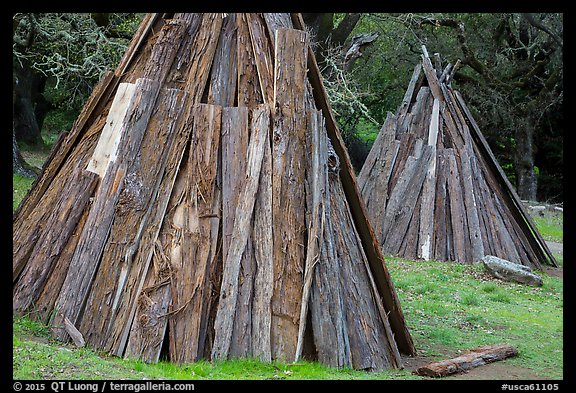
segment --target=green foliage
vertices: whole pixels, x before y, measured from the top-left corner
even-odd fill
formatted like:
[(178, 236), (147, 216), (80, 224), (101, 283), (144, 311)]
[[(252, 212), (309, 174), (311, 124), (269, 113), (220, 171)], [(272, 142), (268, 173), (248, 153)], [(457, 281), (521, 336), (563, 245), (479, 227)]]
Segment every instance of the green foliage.
[[(72, 100), (76, 93), (74, 89), (81, 89), (81, 84), (88, 84), (88, 88), (100, 79), (104, 72), (119, 62), (126, 48), (128, 39), (111, 37), (106, 30), (115, 26), (99, 27), (89, 13), (48, 13), (30, 14), (14, 14), (13, 18), (15, 22), (13, 54), (16, 62), (27, 62), (37, 71), (55, 79), (55, 88), (59, 87), (61, 83), (66, 83), (65, 89), (67, 100)], [(113, 14), (117, 20), (118, 28), (128, 33), (127, 37), (134, 33), (139, 19), (132, 14)]]
[(49, 330), (47, 326), (40, 323), (32, 319), (28, 316), (13, 315), (13, 333), (19, 336), (35, 336), (36, 338), (47, 339), (49, 338)]
[(481, 303), (480, 302), (479, 298), (475, 292), (466, 292), (461, 296), (461, 300), (460, 300), (463, 305), (473, 306), (477, 306)]
[[(358, 99), (367, 110), (370, 117), (380, 125), (384, 122), (387, 112), (395, 112), (407, 87), (414, 66), (420, 62), (422, 43), (426, 46), (431, 55), (437, 52), (441, 55), (443, 65), (461, 60), (462, 64), (453, 82), (453, 87), (460, 91), (479, 126), (512, 184), (516, 184), (515, 161), (527, 153), (517, 150), (516, 137), (526, 138), (519, 131), (526, 129), (527, 124), (535, 128), (534, 143), (536, 147), (535, 164), (539, 169), (538, 197), (548, 200), (562, 200), (562, 134), (563, 130), (562, 99), (562, 50), (553, 36), (532, 25), (521, 14), (499, 13), (475, 13), (381, 14), (368, 13), (363, 16), (352, 34), (379, 32), (379, 38), (369, 46), (346, 74), (346, 78), (356, 87)], [(348, 133), (353, 133), (370, 145), (374, 139), (371, 132), (365, 131), (366, 115), (357, 111), (338, 118), (340, 126)], [(556, 35), (562, 35), (563, 14), (533, 14), (534, 18)], [(454, 28), (442, 21), (459, 22), (464, 26), (462, 35)]]
[(70, 131), (72, 125), (78, 116), (79, 112), (79, 108), (68, 109), (64, 107), (62, 107), (55, 110), (48, 112), (44, 121), (42, 129), (42, 135), (45, 145), (51, 148), (61, 133)]
[(128, 43), (140, 23), (143, 14), (109, 14), (109, 25), (99, 27), (89, 13), (17, 13), (12, 16), (14, 21), (13, 48), (13, 62), (30, 69), (35, 73), (44, 75), (47, 79), (45, 86), (32, 93), (42, 94), (49, 104), (51, 109), (41, 131), (48, 144), (53, 143), (58, 133), (69, 130), (93, 88), (106, 71), (114, 69), (125, 52)]

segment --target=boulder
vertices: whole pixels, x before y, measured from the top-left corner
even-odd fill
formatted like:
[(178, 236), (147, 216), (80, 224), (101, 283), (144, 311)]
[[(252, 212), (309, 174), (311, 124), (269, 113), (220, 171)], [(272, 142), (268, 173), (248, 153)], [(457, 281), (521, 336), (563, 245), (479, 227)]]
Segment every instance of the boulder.
[(487, 255), (482, 258), (482, 261), (487, 271), (494, 276), (505, 281), (511, 281), (534, 286), (542, 286), (543, 282), (542, 278), (538, 275), (532, 272), (530, 267), (508, 261), (491, 255)]

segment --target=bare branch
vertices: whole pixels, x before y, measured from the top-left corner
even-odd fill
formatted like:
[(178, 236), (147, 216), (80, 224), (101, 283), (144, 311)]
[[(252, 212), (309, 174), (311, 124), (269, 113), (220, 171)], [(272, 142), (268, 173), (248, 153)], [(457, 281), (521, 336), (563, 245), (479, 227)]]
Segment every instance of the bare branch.
[(362, 56), (362, 52), (369, 46), (375, 42), (379, 35), (380, 34), (376, 32), (371, 32), (373, 33), (360, 34), (353, 37), (351, 45), (347, 51), (344, 57), (344, 70), (347, 71), (349, 70), (356, 59)]
[(534, 27), (546, 33), (562, 48), (563, 46), (563, 41), (550, 29), (541, 22), (542, 21), (537, 20), (533, 13), (523, 13), (521, 14), (528, 23)]

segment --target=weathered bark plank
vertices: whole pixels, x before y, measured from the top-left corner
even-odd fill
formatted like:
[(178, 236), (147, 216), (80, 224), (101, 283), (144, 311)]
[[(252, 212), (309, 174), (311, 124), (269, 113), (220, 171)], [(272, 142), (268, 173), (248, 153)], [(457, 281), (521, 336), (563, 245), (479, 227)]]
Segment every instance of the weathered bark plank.
[(444, 261), (449, 259), (448, 253), (451, 248), (451, 234), (450, 232), (447, 196), (447, 173), (449, 169), (446, 158), (444, 154), (444, 148), (437, 150), (437, 172), (436, 193), (434, 201), (434, 209), (435, 213), (433, 230), (434, 236), (434, 258), (438, 261)]
[(223, 22), (223, 15), (216, 13), (203, 13), (201, 23), (197, 31), (193, 36), (193, 41), (190, 47), (183, 52), (189, 54), (182, 60), (184, 64), (181, 70), (182, 80), (181, 88), (189, 93), (191, 103), (195, 104), (200, 102), (206, 88), (207, 83), (215, 54)]
[(272, 219), (272, 155), (270, 143), (264, 145), (263, 159), (260, 174), (260, 182), (255, 201), (252, 238), (256, 270), (254, 281), (254, 294), (252, 312), (252, 346), (253, 356), (263, 361), (272, 361), (271, 325), (272, 313), (271, 304), (273, 292), (274, 267), (273, 250)]
[[(205, 14), (201, 13), (175, 13), (172, 19), (182, 26), (183, 31), (178, 47), (174, 47), (177, 51), (164, 81), (164, 87), (168, 89), (173, 88), (175, 89), (186, 90), (186, 76), (190, 69), (191, 59), (194, 55), (195, 50), (192, 50), (192, 46), (197, 38)], [(152, 50), (154, 50), (155, 42), (153, 42)]]
[[(127, 288), (134, 287), (131, 298), (138, 296), (137, 301), (133, 300), (131, 312), (135, 314), (125, 355), (131, 357), (141, 353), (144, 361), (157, 361), (168, 323), (168, 309), (171, 303), (171, 283), (173, 272), (169, 257), (172, 241), (176, 234), (172, 229), (174, 218), (175, 206), (181, 202), (181, 181), (176, 185), (176, 180), (179, 173), (183, 157), (190, 143), (189, 138), (193, 128), (195, 109), (192, 105), (187, 110), (174, 133), (173, 145), (167, 160), (165, 172), (158, 193), (155, 209), (151, 215), (150, 224), (143, 236), (135, 265), (142, 266), (142, 271), (148, 270), (145, 284), (141, 282), (134, 284), (130, 280)], [(120, 340), (125, 339), (127, 324)], [(126, 320), (131, 320), (129, 314)], [(134, 310), (137, 305), (138, 309)]]
[(247, 107), (232, 107), (228, 108), (223, 108), (222, 119), (221, 151), (222, 161), (222, 228), (223, 234), (222, 249), (224, 261), (226, 259), (234, 228), (234, 221), (237, 203), (243, 185), (246, 172), (247, 156), (250, 135), (249, 118), (249, 112)]
[(311, 204), (307, 206), (307, 210), (311, 216), (309, 219), (304, 276), (299, 322), (298, 337), (294, 361), (297, 362), (302, 355), (310, 295), (315, 266), (320, 258), (320, 248), (323, 242), (323, 233), (324, 201), (327, 197), (326, 194), (328, 186), (327, 179), (327, 163), (328, 159), (327, 146), (327, 138), (324, 131), (322, 112), (311, 112), (307, 112), (308, 128), (311, 143), (310, 150), (312, 157), (311, 165), (307, 173), (309, 177), (308, 182), (310, 184)]
[(170, 359), (179, 364), (198, 360), (203, 355), (206, 333), (205, 329), (210, 303), (210, 294), (208, 290), (208, 274), (217, 257), (218, 230), (220, 222), (221, 191), (216, 188), (216, 183), (221, 125), (221, 107), (207, 104), (198, 104), (194, 110), (194, 120), (188, 157), (180, 171), (177, 188), (178, 193), (173, 195), (179, 203), (175, 207), (171, 223), (174, 234), (169, 258), (173, 271), (171, 292), (172, 300), (169, 323), (170, 343)]
[(237, 100), (238, 106), (242, 106), (251, 107), (264, 102), (262, 96), (263, 90), (260, 86), (256, 62), (256, 53), (252, 49), (252, 43), (246, 14), (239, 14), (236, 19), (237, 39), (237, 59), (238, 79)]
[[(122, 189), (129, 164), (137, 154), (150, 116), (159, 92), (160, 83), (146, 79), (139, 79), (136, 84), (136, 93), (125, 118), (123, 127), (127, 129), (123, 134), (118, 155), (119, 159), (110, 166), (97, 191), (88, 218), (71, 263), (56, 304), (58, 312), (55, 318), (55, 325), (61, 324), (63, 317), (67, 317), (72, 323), (77, 324), (82, 312), (86, 298), (99, 265), (101, 254), (106, 243), (114, 216), (114, 210)], [(66, 339), (62, 332), (55, 330), (54, 335), (62, 340)]]
[[(321, 141), (322, 145), (320, 160), (323, 184), (321, 186), (325, 191), (325, 198), (321, 212), (322, 242), (318, 261), (314, 273), (314, 279), (312, 283), (310, 309), (313, 337), (319, 361), (334, 367), (340, 367), (351, 366), (352, 362), (347, 320), (345, 296), (342, 286), (341, 264), (338, 255), (335, 225), (340, 224), (332, 219), (332, 210), (339, 207), (332, 207), (329, 182), (329, 155), (327, 141)], [(334, 160), (330, 169), (337, 173), (339, 167), (335, 165), (338, 161)], [(332, 178), (338, 175), (332, 172)]]
[(300, 309), (300, 303), (293, 299), (301, 299), (305, 252), (305, 191), (303, 185), (305, 181), (305, 162), (306, 130), (305, 119), (302, 115), (305, 109), (304, 102), (308, 37), (304, 32), (290, 29), (277, 29), (275, 36), (275, 53), (274, 100), (276, 111), (273, 123), (272, 155), (273, 235), (274, 259), (274, 292), (272, 302), (272, 357), (291, 361), (295, 356)]
[(454, 260), (464, 263), (467, 261), (465, 242), (465, 217), (463, 197), (461, 192), (462, 188), (457, 164), (453, 149), (445, 149), (446, 158), (448, 162), (449, 174), (447, 177), (448, 194), (448, 198), (450, 210), (450, 223), (452, 231), (452, 237), (453, 242), (452, 247)]
[(35, 303), (35, 308), (39, 319), (47, 324), (51, 322), (55, 302), (61, 289), (63, 283), (67, 274), (70, 262), (85, 224), (90, 208), (85, 208), (74, 231), (71, 235), (69, 240), (55, 262), (52, 272), (47, 278), (43, 288)]
[(160, 13), (150, 13), (145, 15), (139, 27), (131, 41), (130, 44), (119, 63), (119, 64), (114, 73), (117, 78), (120, 78), (132, 64), (136, 54), (140, 55), (138, 60), (142, 60), (142, 53), (141, 48), (148, 36), (153, 30), (154, 26), (160, 23), (163, 25), (164, 21)]
[(473, 181), (475, 156), (473, 152), (467, 126), (464, 125), (462, 132), (466, 143), (463, 150), (460, 151), (461, 168), (462, 174), (464, 200), (467, 218), (467, 223), (471, 245), (470, 263), (478, 263), (484, 255), (484, 249), (481, 236), (476, 197), (474, 190)]
[(356, 369), (375, 370), (399, 367), (401, 362), (391, 332), (387, 333), (389, 328), (387, 318), (379, 310), (378, 300), (373, 296), (375, 289), (372, 285), (372, 279), (367, 266), (367, 262), (358, 238), (349, 209), (346, 202), (340, 181), (335, 174), (329, 174), (329, 189), (332, 227), (334, 232), (334, 244), (337, 251), (337, 260), (340, 265), (340, 282), (345, 313), (350, 350), (352, 367)]
[(172, 19), (167, 21), (158, 34), (158, 37), (155, 43), (149, 59), (144, 65), (141, 78), (147, 78), (155, 80), (163, 84), (170, 70), (185, 35), (186, 27), (186, 22), (176, 19)]
[(422, 73), (422, 66), (419, 62), (414, 68), (413, 73), (402, 101), (398, 109), (397, 114), (398, 118), (404, 117), (407, 113), (411, 103), (414, 98), (414, 94), (419, 91), (418, 87), (423, 82), (424, 76)]
[(78, 329), (65, 317), (63, 323), (64, 321), (64, 329), (66, 332), (72, 339), (76, 347), (80, 348), (84, 346), (85, 344), (85, 340), (84, 340), (82, 335)]
[(224, 19), (212, 66), (207, 102), (225, 107), (231, 107), (235, 104), (237, 84), (237, 54), (236, 21), (236, 14), (231, 13)]
[(425, 50), (422, 56), (422, 66), (432, 93), (436, 99), (443, 103), (444, 99), (442, 92), (441, 86), (438, 80), (438, 77), (429, 57)]
[(98, 176), (78, 169), (71, 177), (64, 192), (60, 194), (58, 199), (52, 207), (52, 211), (48, 217), (38, 240), (32, 248), (31, 255), (14, 287), (13, 296), (13, 311), (22, 312), (27, 310), (34, 304), (45, 284), (54, 270), (61, 253), (65, 247), (74, 231), (82, 215), (89, 204), (89, 200), (98, 183)]
[(263, 106), (254, 111), (252, 123), (252, 134), (248, 150), (248, 157), (244, 183), (237, 204), (233, 231), (229, 249), (224, 262), (223, 273), (218, 309), (214, 326), (215, 332), (212, 354), (212, 359), (227, 358), (231, 349), (235, 318), (238, 298), (238, 291), (241, 259), (247, 244), (256, 197), (265, 147), (268, 140), (269, 120), (268, 106)]
[(432, 156), (432, 148), (429, 146), (423, 146), (421, 155), (417, 157), (410, 156), (407, 161), (406, 168), (402, 174), (400, 179), (390, 196), (389, 208), (386, 212), (384, 234), (382, 245), (383, 251), (393, 254), (397, 254), (404, 238), (426, 175), (426, 171)]
[[(238, 199), (245, 184), (246, 167), (248, 160), (248, 150), (250, 130), (249, 121), (249, 111), (247, 107), (223, 108), (222, 147), (222, 191), (223, 195), (222, 208), (222, 228), (223, 232), (222, 247), (223, 260), (226, 261), (235, 225), (235, 219)], [(230, 356), (235, 357), (247, 356), (246, 352), (250, 347), (251, 331), (251, 300), (253, 289), (254, 271), (255, 269), (251, 233), (248, 233), (246, 245), (241, 257), (240, 283), (238, 290), (238, 306), (236, 310), (235, 324), (232, 334)]]
[(267, 36), (266, 25), (261, 14), (247, 13), (245, 15), (250, 33), (253, 55), (258, 75), (259, 83), (261, 90), (261, 96), (264, 102), (271, 104), (273, 100), (274, 89), (273, 80), (274, 69), (273, 58), (273, 50), (270, 41)]
[(156, 363), (159, 359), (168, 323), (167, 319), (170, 296), (170, 272), (169, 261), (159, 246), (152, 246), (156, 248), (142, 290), (139, 294), (137, 308), (128, 339), (124, 357), (140, 359), (145, 362)]
[(372, 223), (375, 235), (379, 238), (383, 235), (384, 213), (388, 202), (389, 190), (389, 184), (392, 172), (400, 147), (400, 142), (395, 140), (396, 117), (389, 112), (387, 118), (363, 166), (358, 178), (358, 184), (364, 198), (367, 210), (372, 218)]

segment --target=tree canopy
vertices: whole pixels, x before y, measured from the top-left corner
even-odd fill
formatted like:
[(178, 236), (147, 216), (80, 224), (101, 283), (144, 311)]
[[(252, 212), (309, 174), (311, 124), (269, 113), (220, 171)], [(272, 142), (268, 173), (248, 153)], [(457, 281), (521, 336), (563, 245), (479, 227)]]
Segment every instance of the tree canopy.
[(348, 40), (361, 34), (377, 33), (378, 37), (343, 75), (358, 91), (357, 99), (368, 109), (368, 116), (361, 111), (354, 111), (349, 100), (350, 111), (340, 111), (340, 124), (345, 134), (350, 132), (374, 138), (388, 111), (395, 111), (401, 100), (414, 66), (421, 59), (421, 45), (425, 44), (431, 54), (439, 53), (439, 61), (459, 66), (454, 78), (454, 87), (461, 91), (502, 166), (523, 199), (562, 201), (563, 71), (563, 15), (551, 13), (533, 14), (499, 13), (479, 13), (383, 14), (367, 13), (359, 19)]

